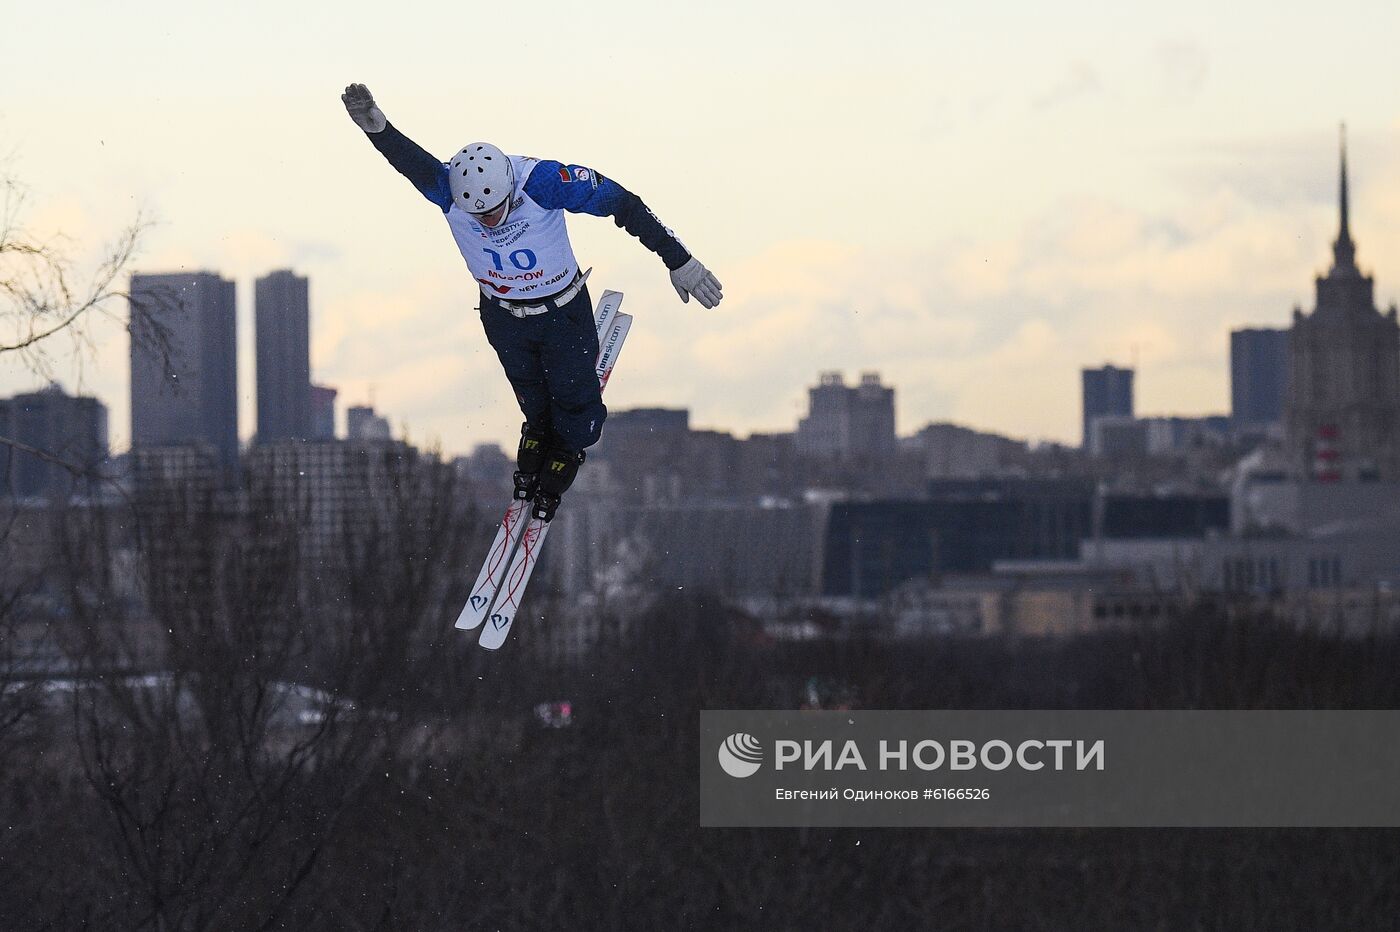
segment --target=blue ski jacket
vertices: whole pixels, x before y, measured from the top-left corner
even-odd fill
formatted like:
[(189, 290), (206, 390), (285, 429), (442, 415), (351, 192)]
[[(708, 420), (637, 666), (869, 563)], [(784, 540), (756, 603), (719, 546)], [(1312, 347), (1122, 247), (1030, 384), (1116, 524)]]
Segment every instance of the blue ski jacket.
[[(545, 211), (562, 211), (608, 217), (660, 257), (668, 269), (675, 270), (689, 261), (691, 255), (674, 233), (661, 223), (639, 197), (612, 180), (589, 168), (550, 160), (528, 160), (533, 163), (523, 183), (523, 193)], [(446, 214), (454, 209), (445, 165), (389, 123), (382, 132), (367, 134), (372, 143), (397, 171), (406, 177), (425, 198), (437, 206)]]

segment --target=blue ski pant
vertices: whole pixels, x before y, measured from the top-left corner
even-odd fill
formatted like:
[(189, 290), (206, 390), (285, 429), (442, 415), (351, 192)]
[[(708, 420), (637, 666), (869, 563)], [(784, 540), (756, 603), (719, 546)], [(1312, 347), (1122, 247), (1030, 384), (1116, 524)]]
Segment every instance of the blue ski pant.
[(595, 369), (599, 348), (591, 300), (586, 285), (571, 302), (544, 313), (518, 319), (487, 294), (482, 293), (480, 316), (488, 341), (496, 352), (526, 420), (532, 428), (551, 432), (561, 445), (576, 452), (597, 443), (606, 414)]

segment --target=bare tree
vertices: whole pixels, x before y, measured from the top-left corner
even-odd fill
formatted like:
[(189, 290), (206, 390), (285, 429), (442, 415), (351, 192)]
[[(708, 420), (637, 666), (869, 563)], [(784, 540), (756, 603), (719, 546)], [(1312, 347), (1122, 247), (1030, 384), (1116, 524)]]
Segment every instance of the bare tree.
[(46, 239), (22, 225), (22, 210), (26, 197), (18, 181), (9, 176), (0, 179), (0, 292), (4, 300), (0, 307), (1, 355), (14, 355), (34, 373), (50, 375), (52, 362), (51, 339), (64, 334), (76, 348), (82, 348), (87, 335), (86, 318), (96, 314), (111, 315), (110, 304), (123, 295), (116, 282), (130, 264), (140, 238), (149, 224), (140, 216), (117, 235), (93, 270), (84, 275), (77, 273), (69, 251), (73, 244), (60, 234)]
[[(123, 319), (120, 306), (128, 295), (119, 282), (128, 272), (150, 221), (140, 214), (116, 234), (90, 268), (82, 268), (74, 258), (78, 245), (62, 234), (41, 235), (25, 223), (26, 190), (16, 177), (0, 172), (0, 366), (45, 378), (52, 376), (59, 346), (68, 345), (80, 364), (93, 345), (93, 325), (97, 319), (124, 320), (133, 343), (145, 347), (168, 367), (171, 359), (168, 313), (179, 305), (163, 295), (144, 303), (125, 302), (130, 310)], [(0, 475), (7, 480), (0, 492), (0, 657), (0, 760), (12, 759), (4, 744), (22, 732), (40, 708), (44, 687), (35, 677), (30, 655), (36, 634), (46, 626), (47, 570), (36, 557), (36, 542), (28, 530), (66, 520), (60, 506), (51, 512), (19, 503), (15, 496), (16, 459), (33, 458), (69, 473), (74, 479), (105, 481), (96, 462), (78, 462), (61, 450), (39, 449), (10, 435), (6, 425), (0, 421)]]
[(26, 657), (24, 621), (27, 616), (27, 604), (38, 588), (38, 575), (16, 558), (16, 549), (20, 545), (15, 530), (21, 517), (17, 509), (9, 508), (0, 514), (0, 590), (0, 784), (8, 777), (6, 763), (15, 760), (15, 746), (23, 736), (23, 730), (38, 708), (42, 697), (40, 684), (24, 679)]
[[(169, 366), (171, 355), (167, 315), (179, 307), (173, 296), (158, 296), (148, 301), (134, 303), (120, 281), (129, 273), (141, 241), (152, 222), (140, 213), (109, 242), (91, 268), (80, 268), (74, 257), (77, 245), (61, 233), (45, 236), (25, 225), (23, 211), (27, 198), (21, 183), (11, 175), (0, 175), (0, 363), (19, 366), (37, 377), (52, 378), (58, 345), (67, 345), (79, 361), (93, 350), (92, 324), (99, 318), (123, 322), (132, 340)], [(0, 430), (0, 445), (8, 457), (18, 454), (37, 457), (81, 477), (91, 477), (92, 466), (74, 463), (49, 451), (32, 449)], [(119, 309), (124, 302), (129, 310), (123, 317)]]
[(62, 637), (75, 667), (67, 741), (54, 745), (64, 761), (22, 782), (64, 772), (83, 844), (63, 852), (51, 843), (44, 847), (70, 878), (65, 894), (35, 911), (62, 925), (155, 929), (310, 927), (308, 916), (341, 912), (334, 900), (339, 875), (322, 866), (329, 850), (354, 851), (350, 824), (362, 819), (366, 793), (439, 753), (449, 699), (461, 697), (463, 646), (450, 627), (467, 526), (452, 471), (437, 459), (386, 446), (366, 453), (383, 459), (363, 508), (330, 541), (318, 540), (296, 487), (270, 495), (252, 475), (240, 496), (201, 486), (145, 489), (126, 507), (75, 509), (59, 528), (61, 561), (50, 577), (62, 591)]

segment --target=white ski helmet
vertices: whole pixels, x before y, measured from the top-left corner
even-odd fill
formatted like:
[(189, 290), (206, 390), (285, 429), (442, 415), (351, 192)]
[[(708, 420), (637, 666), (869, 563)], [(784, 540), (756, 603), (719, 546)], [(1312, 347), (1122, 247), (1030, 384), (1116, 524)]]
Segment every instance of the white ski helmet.
[(489, 143), (477, 142), (465, 147), (453, 157), (449, 167), (449, 185), (453, 201), (466, 211), (477, 214), (490, 212), (512, 196), (514, 185), (514, 172), (509, 158), (497, 147)]

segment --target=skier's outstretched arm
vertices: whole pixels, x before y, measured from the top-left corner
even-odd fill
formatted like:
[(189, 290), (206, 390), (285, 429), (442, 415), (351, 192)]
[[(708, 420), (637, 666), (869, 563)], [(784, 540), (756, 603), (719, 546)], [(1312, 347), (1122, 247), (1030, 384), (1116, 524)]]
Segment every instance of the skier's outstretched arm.
[(429, 200), (446, 212), (452, 203), (445, 165), (432, 156), (389, 123), (364, 84), (350, 84), (342, 95), (342, 99), (351, 118), (366, 134), (375, 148)]
[(669, 270), (673, 285), (684, 303), (693, 295), (704, 308), (713, 308), (722, 298), (722, 287), (718, 280), (696, 259), (670, 229), (664, 226), (639, 197), (619, 184), (586, 167), (544, 160), (536, 165), (525, 184), (525, 192), (542, 207), (613, 218), (616, 225), (624, 229), (661, 258)]

